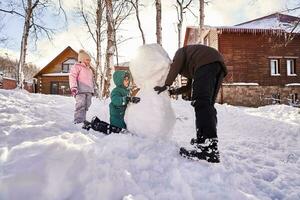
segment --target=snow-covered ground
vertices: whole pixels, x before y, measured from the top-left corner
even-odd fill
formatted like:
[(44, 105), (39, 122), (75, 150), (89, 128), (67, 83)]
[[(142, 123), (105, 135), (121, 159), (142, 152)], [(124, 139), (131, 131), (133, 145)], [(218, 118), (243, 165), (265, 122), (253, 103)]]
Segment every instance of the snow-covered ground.
[[(107, 136), (92, 131), (88, 132), (83, 130), (78, 125), (72, 125), (74, 101), (72, 97), (53, 96), (49, 95), (33, 94), (16, 90), (12, 91), (0, 90), (0, 200), (7, 200), (96, 200), (155, 200), (244, 199), (300, 199), (300, 116), (299, 109), (282, 105), (269, 106), (258, 108), (243, 108), (226, 105), (216, 105), (218, 112), (219, 122), (218, 129), (221, 164), (210, 164), (205, 161), (192, 161), (181, 158), (178, 154), (179, 147), (188, 145), (190, 138), (195, 136), (194, 117), (193, 110), (189, 103), (181, 100), (172, 102), (176, 115), (176, 123), (174, 133), (170, 140), (164, 141), (135, 136), (114, 134)], [(102, 120), (108, 120), (108, 101), (93, 100), (93, 104), (88, 114), (89, 118), (97, 114)]]

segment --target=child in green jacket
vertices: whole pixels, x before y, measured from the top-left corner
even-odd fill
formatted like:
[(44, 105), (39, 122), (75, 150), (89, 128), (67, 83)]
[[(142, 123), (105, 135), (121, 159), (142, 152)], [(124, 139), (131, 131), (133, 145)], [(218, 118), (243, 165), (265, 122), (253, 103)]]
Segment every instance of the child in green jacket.
[(117, 127), (126, 129), (126, 125), (124, 121), (124, 119), (125, 111), (129, 102), (136, 103), (140, 101), (140, 97), (132, 97), (131, 98), (130, 93), (128, 88), (130, 83), (130, 75), (128, 71), (115, 71), (113, 75), (113, 80), (116, 86), (112, 91), (110, 97), (111, 95), (111, 102), (109, 106), (110, 110), (110, 124)]

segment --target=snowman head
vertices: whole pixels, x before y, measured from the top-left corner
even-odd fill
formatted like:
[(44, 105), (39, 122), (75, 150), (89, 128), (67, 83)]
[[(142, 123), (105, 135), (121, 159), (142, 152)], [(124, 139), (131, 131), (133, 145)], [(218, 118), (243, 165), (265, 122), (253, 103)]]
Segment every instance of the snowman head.
[(148, 87), (152, 87), (159, 85), (164, 85), (164, 83), (168, 73), (170, 67), (171, 61), (167, 53), (160, 45), (156, 44), (150, 44), (141, 46), (137, 50), (137, 52), (135, 57), (131, 59), (129, 67), (133, 78), (138, 87), (143, 88)]

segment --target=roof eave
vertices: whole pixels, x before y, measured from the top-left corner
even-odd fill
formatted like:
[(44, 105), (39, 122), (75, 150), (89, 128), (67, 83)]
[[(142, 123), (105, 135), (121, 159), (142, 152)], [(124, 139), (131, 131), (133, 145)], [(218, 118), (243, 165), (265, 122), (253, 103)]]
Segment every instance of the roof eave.
[(62, 54), (69, 49), (72, 51), (73, 51), (78, 54), (74, 49), (69, 46), (68, 46), (62, 51), (53, 59), (45, 66), (37, 73), (32, 77), (35, 78), (36, 78), (41, 75), (41, 72), (46, 68), (54, 61)]

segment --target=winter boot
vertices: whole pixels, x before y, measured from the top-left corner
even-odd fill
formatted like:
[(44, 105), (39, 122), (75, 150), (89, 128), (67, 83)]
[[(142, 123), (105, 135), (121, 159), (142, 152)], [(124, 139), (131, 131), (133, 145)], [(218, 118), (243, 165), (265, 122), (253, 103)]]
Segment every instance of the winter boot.
[(107, 135), (111, 134), (112, 133), (117, 133), (121, 132), (122, 129), (118, 127), (114, 126), (111, 125), (106, 122), (102, 121), (97, 117), (96, 116), (92, 118), (91, 123), (91, 127), (93, 130), (101, 132)]
[(83, 124), (82, 128), (88, 130), (91, 128), (92, 128), (91, 123), (85, 120), (83, 123)]
[(217, 138), (213, 138), (211, 139), (206, 139), (204, 143), (202, 143), (196, 144), (193, 150), (188, 150), (182, 147), (180, 149), (180, 155), (186, 158), (194, 160), (205, 160), (209, 162), (215, 163), (219, 163), (220, 161), (220, 155), (219, 153), (217, 143), (218, 145), (218, 140)]
[(194, 145), (201, 144), (205, 142), (206, 138), (203, 137), (205, 136), (201, 136), (197, 134), (197, 138), (192, 138), (190, 142), (190, 144), (194, 146)]

